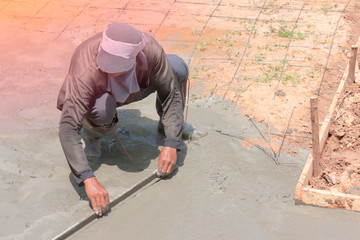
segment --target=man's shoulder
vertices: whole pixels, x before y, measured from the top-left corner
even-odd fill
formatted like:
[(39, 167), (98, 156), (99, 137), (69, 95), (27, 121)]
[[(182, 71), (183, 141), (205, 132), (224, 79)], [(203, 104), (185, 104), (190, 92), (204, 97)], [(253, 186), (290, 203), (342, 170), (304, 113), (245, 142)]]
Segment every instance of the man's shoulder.
[(164, 51), (161, 45), (160, 44), (154, 37), (147, 33), (144, 33), (144, 34), (146, 38), (146, 45), (143, 51), (147, 58), (150, 65), (150, 66), (157, 63), (156, 62), (162, 61), (161, 60), (164, 55)]
[(99, 45), (101, 41), (101, 39), (102, 33), (99, 33), (81, 43), (75, 50), (72, 57), (70, 65), (69, 73), (70, 73), (79, 77), (87, 73), (96, 72), (97, 68), (96, 58)]

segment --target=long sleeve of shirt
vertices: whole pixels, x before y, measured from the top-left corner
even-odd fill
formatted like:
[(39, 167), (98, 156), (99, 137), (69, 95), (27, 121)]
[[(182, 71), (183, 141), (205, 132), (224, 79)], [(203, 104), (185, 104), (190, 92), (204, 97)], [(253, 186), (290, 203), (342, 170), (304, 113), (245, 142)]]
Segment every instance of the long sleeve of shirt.
[(68, 74), (59, 93), (57, 108), (62, 111), (59, 127), (59, 138), (65, 155), (76, 182), (80, 185), (85, 179), (95, 176), (89, 165), (81, 144), (79, 132), (82, 126), (82, 123), (91, 105), (101, 91), (106, 91), (105, 74), (99, 71), (96, 64), (95, 59), (99, 43), (102, 35), (98, 34), (81, 44), (75, 51), (72, 57)]
[(67, 97), (63, 105), (59, 128), (59, 138), (67, 160), (77, 182), (79, 184), (85, 179), (95, 176), (89, 165), (81, 144), (79, 132), (82, 126), (82, 122), (87, 113), (94, 94), (94, 89), (91, 83), (80, 80), (89, 78), (78, 78), (70, 75), (65, 81), (67, 92)]

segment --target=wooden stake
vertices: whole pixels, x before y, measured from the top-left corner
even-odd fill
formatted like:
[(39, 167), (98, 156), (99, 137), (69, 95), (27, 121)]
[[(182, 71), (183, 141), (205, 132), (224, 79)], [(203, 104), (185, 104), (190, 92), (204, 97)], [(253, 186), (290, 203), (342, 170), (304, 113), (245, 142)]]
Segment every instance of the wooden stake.
[(355, 71), (357, 55), (358, 47), (357, 45), (352, 45), (351, 50), (349, 65), (348, 81), (352, 83), (356, 82), (355, 81)]
[(321, 171), (319, 160), (320, 160), (320, 156), (319, 135), (319, 128), (318, 107), (318, 97), (313, 95), (310, 99), (311, 109), (311, 114), (312, 134), (312, 145), (313, 165), (313, 176), (318, 177)]

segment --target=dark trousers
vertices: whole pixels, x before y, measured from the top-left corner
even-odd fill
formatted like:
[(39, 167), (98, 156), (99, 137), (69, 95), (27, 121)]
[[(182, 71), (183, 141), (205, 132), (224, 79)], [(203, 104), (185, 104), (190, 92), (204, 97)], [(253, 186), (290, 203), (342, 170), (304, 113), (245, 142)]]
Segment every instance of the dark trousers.
[[(169, 61), (174, 71), (176, 77), (179, 83), (181, 95), (182, 95), (183, 109), (185, 105), (186, 94), (186, 90), (188, 75), (189, 74), (188, 67), (184, 60), (178, 56), (173, 54), (167, 54), (167, 58)], [(161, 117), (163, 112), (161, 103), (159, 98), (157, 94), (156, 105), (156, 109), (159, 116)]]

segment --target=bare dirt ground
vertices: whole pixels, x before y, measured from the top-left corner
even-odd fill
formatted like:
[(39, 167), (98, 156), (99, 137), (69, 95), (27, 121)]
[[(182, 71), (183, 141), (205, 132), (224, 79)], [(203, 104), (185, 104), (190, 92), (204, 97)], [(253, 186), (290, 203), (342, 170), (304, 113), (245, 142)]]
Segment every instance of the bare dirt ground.
[(335, 192), (357, 194), (360, 187), (360, 164), (359, 159), (360, 145), (359, 141), (360, 131), (359, 123), (360, 97), (360, 88), (358, 82), (347, 86), (344, 96), (341, 100), (335, 119), (330, 128), (330, 135), (320, 161), (321, 166), (323, 170), (320, 176), (311, 180), (310, 184), (315, 188), (329, 190)]
[[(275, 129), (271, 134), (283, 134), (289, 124), (288, 134), (304, 137), (287, 137), (287, 144), (281, 151), (296, 153), (296, 147), (308, 147), (311, 128), (309, 118), (309, 98), (320, 89), (320, 119), (324, 118), (332, 98), (332, 94), (336, 89), (348, 60), (349, 47), (357, 41), (359, 29), (357, 24), (360, 18), (358, 13), (347, 12), (342, 15), (337, 12), (342, 10), (346, 3), (342, 2), (316, 1), (303, 2), (297, 1), (290, 3), (279, 1), (271, 1), (264, 5), (269, 8), (259, 12), (262, 1), (252, 1), (251, 7), (235, 7), (240, 11), (244, 11), (244, 16), (252, 16), (256, 21), (236, 17), (231, 6), (220, 7), (213, 13), (225, 17), (211, 19), (199, 39), (192, 61), (192, 83), (201, 85), (202, 95), (192, 95), (194, 99), (215, 95), (219, 96), (230, 101), (247, 115), (261, 123)], [(277, 150), (282, 140), (281, 136), (272, 135), (272, 147)], [(359, 3), (352, 0), (346, 8), (350, 11), (358, 9)], [(268, 145), (262, 137), (251, 139), (258, 144), (264, 146)], [(194, 26), (193, 34), (198, 34)], [(289, 7), (298, 10), (285, 10)]]

